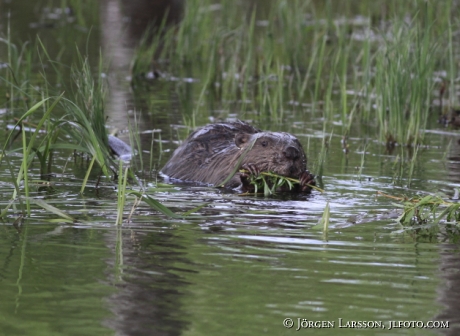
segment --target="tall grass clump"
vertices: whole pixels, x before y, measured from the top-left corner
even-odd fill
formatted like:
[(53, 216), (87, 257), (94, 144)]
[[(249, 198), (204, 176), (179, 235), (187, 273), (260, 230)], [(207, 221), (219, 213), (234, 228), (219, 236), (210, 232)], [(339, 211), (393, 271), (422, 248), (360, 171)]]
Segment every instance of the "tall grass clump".
[[(38, 146), (39, 141), (37, 137), (41, 129), (48, 121), (49, 116), (56, 106), (59, 101), (62, 97), (62, 95), (55, 99), (53, 103), (48, 107), (39, 121), (35, 129), (29, 137), (23, 126), (22, 128), (22, 122), (35, 113), (43, 106), (47, 106), (48, 97), (38, 102), (25, 112), (16, 124), (14, 129), (10, 132), (4, 145), (0, 157), (0, 166), (5, 160), (8, 169), (10, 170), (14, 187), (13, 193), (11, 199), (21, 198), (21, 190), (19, 186), (23, 184), (24, 195), (26, 198), (26, 212), (29, 217), (30, 215), (30, 204), (29, 199), (30, 195), (29, 178), (29, 169), (35, 154), (39, 153), (42, 146)], [(9, 151), (7, 147), (17, 128), (20, 130), (22, 147), (20, 147), (22, 154), (22, 162), (18, 170), (10, 163), (9, 156), (12, 151)], [(12, 204), (10, 203), (2, 212), (2, 217)], [(40, 161), (46, 160), (43, 156), (39, 156)], [(41, 162), (41, 166), (43, 167), (43, 162)], [(49, 139), (47, 143), (49, 145)]]
[[(87, 57), (82, 56), (77, 48), (77, 62), (70, 66), (70, 80), (67, 84), (67, 91), (60, 103), (60, 113), (50, 117), (49, 122), (53, 124), (52, 130), (59, 138), (58, 145), (59, 149), (75, 150), (89, 154), (91, 159), (86, 175), (83, 181), (81, 191), (84, 190), (91, 171), (96, 162), (105, 177), (111, 177), (111, 171), (116, 171), (116, 166), (109, 152), (107, 132), (105, 125), (106, 119), (104, 108), (104, 101), (107, 93), (106, 84), (102, 76), (103, 71), (102, 58), (100, 58), (97, 70), (94, 75)], [(46, 62), (51, 64), (56, 73), (61, 72), (49, 55), (44, 45), (40, 44), (43, 53), (42, 64)], [(47, 80), (43, 91), (47, 93), (53, 91), (51, 83)], [(71, 141), (63, 139), (70, 136)]]
[(377, 96), (376, 103), (380, 134), (380, 139), (388, 144), (400, 143), (408, 146), (420, 143), (423, 139), (423, 131), (426, 127), (430, 109), (434, 84), (434, 73), (436, 61), (436, 51), (437, 45), (431, 40), (430, 27), (423, 27), (418, 23), (413, 21), (409, 25), (402, 22), (396, 23), (391, 32), (382, 45), (377, 55), (376, 60), (375, 91)]
[[(105, 176), (111, 177), (110, 167), (114, 166), (108, 149), (107, 132), (105, 126), (104, 103), (106, 89), (101, 77), (102, 63), (100, 63), (96, 80), (93, 74), (88, 61), (80, 55), (79, 65), (72, 66), (72, 78), (74, 85), (74, 91), (70, 87), (64, 92), (56, 92), (55, 86), (49, 81), (50, 73), (42, 73), (38, 81), (32, 80), (31, 75), (34, 69), (46, 69), (45, 64), (51, 64), (51, 70), (60, 71), (41, 42), (38, 38), (35, 44), (25, 44), (19, 54), (16, 46), (9, 41), (5, 40), (9, 55), (6, 75), (0, 77), (1, 82), (7, 87), (10, 111), (18, 116), (14, 127), (8, 135), (4, 143), (0, 159), (0, 164), (5, 164), (11, 171), (15, 187), (11, 198), (20, 197), (23, 188), (27, 200), (30, 188), (28, 175), (35, 158), (39, 162), (41, 177), (51, 173), (53, 153), (56, 150), (64, 150), (84, 152), (89, 154), (92, 159), (88, 173), (94, 162), (98, 164)], [(11, 164), (10, 156), (22, 148), (22, 163), (18, 169)], [(15, 143), (17, 138), (21, 139), (22, 144), (19, 148)], [(84, 179), (82, 187), (82, 192), (87, 180)], [(30, 208), (27, 204), (27, 212), (30, 213)], [(31, 55), (24, 58), (20, 55)]]
[[(191, 0), (186, 2), (183, 20), (176, 26), (161, 25), (149, 39), (144, 39), (136, 54), (133, 69), (134, 79), (136, 74), (152, 67), (167, 75), (161, 78), (193, 77), (193, 107), (185, 109), (184, 123), (193, 126), (197, 120), (206, 120), (215, 104), (220, 111), (219, 118), (237, 110), (237, 116), (244, 119), (249, 112), (251, 118), (258, 117), (260, 121), (283, 122), (288, 114), (294, 114), (301, 119), (324, 118), (328, 128), (339, 123), (343, 135), (348, 135), (355, 125), (363, 123), (375, 127), (380, 141), (389, 144), (412, 145), (422, 143), (433, 97), (434, 72), (448, 69), (450, 99), (455, 100), (454, 83), (456, 67), (452, 43), (453, 35), (451, 3), (429, 3), (417, 0), (361, 2), (357, 3), (329, 1), (320, 2), (293, 0), (274, 0), (259, 8), (242, 1)], [(446, 56), (439, 50), (444, 42), (448, 47)], [(179, 96), (185, 94), (185, 90), (178, 90)]]
[[(10, 37), (10, 30), (8, 25), (8, 33), (6, 38), (0, 38), (0, 43), (5, 44), (7, 53), (6, 63), (1, 64), (5, 71), (0, 72), (0, 81), (6, 85), (4, 95), (8, 102), (6, 106), (12, 114), (16, 108), (29, 109), (30, 105), (33, 104), (32, 96), (36, 96), (36, 92), (31, 84), (33, 82), (37, 85), (41, 85), (41, 81), (33, 71), (33, 65), (36, 61), (37, 57), (33, 50), (37, 45), (33, 46), (28, 42), (18, 45), (11, 42)], [(3, 60), (0, 57), (0, 62)]]
[[(320, 34), (316, 26), (306, 26), (304, 16), (299, 10), (306, 10), (307, 5), (300, 1), (293, 1), (298, 5), (298, 9), (289, 2), (278, 0), (274, 1), (266, 20), (258, 20), (257, 8), (247, 8), (247, 12), (242, 12), (241, 3), (236, 7), (234, 2), (225, 1), (215, 4), (208, 0), (190, 0), (185, 5), (185, 13), (182, 21), (178, 26), (166, 27), (162, 32), (158, 31), (151, 39), (145, 38), (136, 54), (132, 69), (134, 78), (138, 78), (138, 74), (146, 71), (150, 56), (150, 67), (160, 67), (176, 76), (183, 74), (187, 76), (199, 76), (198, 101), (202, 102), (203, 96), (223, 102), (239, 102), (244, 109), (259, 110), (263, 114), (282, 119), (286, 100), (302, 95), (298, 92), (293, 92), (293, 85), (285, 82), (286, 77), (294, 78), (294, 70), (310, 68), (311, 73), (315, 67), (305, 56), (313, 52), (310, 47), (313, 37)], [(195, 114), (200, 112), (200, 104), (196, 104)], [(296, 43), (297, 38), (306, 43)]]
[(102, 77), (102, 64), (100, 60), (96, 79), (91, 70), (88, 60), (81, 58), (81, 70), (74, 66), (72, 69), (72, 79), (75, 86), (74, 91), (74, 101), (66, 100), (63, 107), (70, 117), (71, 133), (74, 139), (79, 141), (88, 151), (99, 165), (106, 176), (110, 176), (109, 167), (113, 164), (108, 149), (108, 142), (107, 131), (105, 125), (106, 118), (104, 108), (104, 102), (106, 94), (106, 87)]
[[(128, 181), (137, 180), (128, 164), (115, 162), (109, 152), (104, 100), (107, 92), (107, 87), (103, 77), (103, 66), (101, 57), (95, 72), (87, 57), (82, 56), (77, 48), (78, 61), (70, 66), (70, 76), (65, 76), (61, 73), (54, 76), (52, 71), (62, 71), (63, 65), (53, 60), (41, 40), (36, 40), (35, 50), (29, 51), (30, 44), (24, 45), (23, 55), (36, 55), (37, 58), (18, 59), (17, 48), (10, 41), (6, 41), (10, 51), (12, 65), (8, 63), (7, 75), (0, 77), (1, 82), (11, 94), (11, 98), (20, 96), (25, 103), (17, 103), (18, 99), (11, 99), (11, 108), (19, 116), (0, 149), (0, 167), (10, 172), (13, 189), (11, 196), (12, 200), (0, 213), (0, 218), (5, 217), (18, 202), (22, 216), (32, 216), (31, 204), (59, 216), (61, 221), (72, 222), (76, 220), (43, 200), (35, 198), (31, 188), (37, 180), (33, 164), (39, 161), (41, 175), (48, 175), (47, 179), (53, 179), (51, 175), (53, 152), (58, 151), (62, 154), (81, 152), (88, 156), (90, 160), (85, 177), (81, 183), (81, 192), (83, 193), (93, 167), (99, 166), (100, 172), (108, 178), (118, 173), (118, 182), (117, 225), (121, 224), (127, 195)], [(175, 214), (150, 196), (145, 196), (145, 200), (156, 209), (166, 215), (181, 218), (188, 216), (193, 210), (180, 215)], [(34, 82), (26, 77), (35, 71), (41, 71), (40, 87), (33, 87)], [(53, 80), (61, 81), (63, 77), (70, 79), (58, 87), (63, 90), (56, 95), (56, 86)], [(140, 139), (132, 136), (136, 141), (140, 152)], [(25, 62), (31, 62), (26, 66), (20, 66)], [(26, 93), (32, 87), (32, 94)], [(20, 165), (16, 164), (20, 155)], [(8, 114), (7, 118), (14, 118)], [(44, 72), (47, 67), (48, 73)]]

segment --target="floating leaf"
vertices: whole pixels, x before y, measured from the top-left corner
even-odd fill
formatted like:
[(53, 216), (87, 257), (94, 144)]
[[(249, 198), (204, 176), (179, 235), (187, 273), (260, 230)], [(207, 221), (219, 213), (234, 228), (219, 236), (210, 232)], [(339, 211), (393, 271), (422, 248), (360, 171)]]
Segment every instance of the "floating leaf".
[(75, 219), (61, 210), (40, 199), (29, 198), (30, 201), (36, 204), (46, 210), (60, 217), (64, 220), (69, 222), (73, 222), (76, 220)]
[(326, 206), (323, 212), (323, 214), (321, 218), (317, 224), (310, 229), (314, 230), (321, 230), (324, 232), (322, 233), (327, 233), (330, 219), (330, 209), (329, 202), (327, 202)]
[(179, 214), (175, 213), (167, 207), (162, 204), (161, 203), (150, 196), (134, 191), (130, 191), (129, 194), (132, 194), (136, 196), (146, 202), (149, 206), (169, 217), (177, 219), (184, 219), (192, 217), (193, 218), (201, 218), (198, 216), (190, 216), (191, 213), (196, 211), (207, 205), (208, 204), (204, 204), (197, 207), (189, 211), (182, 214)]

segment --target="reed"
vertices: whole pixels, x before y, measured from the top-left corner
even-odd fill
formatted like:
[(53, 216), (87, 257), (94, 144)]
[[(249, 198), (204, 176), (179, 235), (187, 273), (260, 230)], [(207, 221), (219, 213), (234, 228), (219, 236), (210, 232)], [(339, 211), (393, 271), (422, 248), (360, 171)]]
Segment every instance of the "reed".
[[(30, 203), (29, 199), (30, 195), (29, 188), (29, 166), (30, 168), (34, 156), (33, 153), (40, 153), (40, 149), (36, 149), (38, 140), (37, 139), (38, 134), (43, 125), (49, 121), (50, 115), (62, 97), (62, 95), (53, 100), (55, 101), (48, 107), (39, 121), (36, 128), (30, 137), (27, 136), (25, 129), (22, 125), (23, 121), (38, 111), (41, 107), (45, 105), (49, 98), (43, 99), (30, 108), (25, 114), (23, 114), (16, 124), (15, 128), (9, 133), (2, 150), (2, 154), (0, 157), (0, 166), (4, 160), (8, 161), (8, 157), (12, 153), (8, 148), (10, 141), (14, 136), (15, 129), (20, 129), (22, 148), (22, 162), (18, 171), (13, 171), (16, 169), (8, 162), (7, 165), (10, 171), (15, 188), (12, 194), (12, 199), (18, 198), (22, 197), (20, 186), (22, 182), (26, 201), (26, 212), (29, 217), (30, 215)], [(41, 155), (41, 161), (46, 160), (45, 155)], [(2, 213), (2, 214), (6, 213), (6, 208)], [(50, 139), (48, 136), (48, 142)]]
[(387, 143), (398, 143), (410, 146), (422, 142), (423, 134), (420, 130), (425, 130), (431, 102), (431, 94), (434, 85), (433, 81), (435, 45), (429, 43), (429, 27), (424, 29), (414, 22), (415, 27), (408, 27), (402, 24), (395, 25), (391, 40), (387, 40), (381, 48), (377, 58), (376, 79), (376, 91), (380, 93), (377, 99), (377, 113), (380, 126), (380, 138)]
[[(136, 56), (146, 64), (163, 67), (166, 73), (187, 74), (199, 79), (193, 85), (194, 106), (185, 109), (184, 123), (193, 127), (197, 122), (209, 116), (209, 106), (219, 104), (224, 116), (237, 108), (240, 118), (250, 114), (263, 120), (282, 121), (292, 106), (311, 105), (311, 116), (326, 118), (328, 130), (332, 123), (340, 123), (342, 136), (348, 135), (356, 124), (366, 123), (377, 129), (378, 138), (382, 143), (414, 146), (423, 142), (434, 88), (434, 74), (440, 65), (448, 64), (449, 73), (451, 105), (456, 104), (453, 81), (457, 72), (452, 45), (452, 33), (455, 29), (451, 19), (450, 4), (445, 7), (438, 4), (432, 6), (422, 1), (380, 1), (376, 4), (362, 3), (353, 7), (348, 3), (339, 4), (327, 1), (322, 4), (314, 2), (273, 0), (265, 14), (255, 7), (245, 11), (243, 4), (224, 0), (215, 5), (210, 0), (191, 0), (186, 2), (184, 17), (180, 25), (169, 27), (163, 25), (150, 42), (145, 38)], [(304, 120), (310, 118), (304, 108), (295, 108), (289, 113), (295, 113)], [(449, 55), (447, 63), (439, 49), (440, 44), (446, 45)], [(187, 95), (186, 101), (190, 101), (190, 92), (179, 90), (179, 101), (183, 94)], [(354, 18), (360, 15), (371, 19), (355, 22)], [(340, 7), (341, 16), (337, 16), (336, 6)], [(133, 73), (139, 68), (133, 65)], [(382, 13), (374, 12), (381, 7)], [(297, 103), (287, 108), (290, 102)]]
[(126, 189), (128, 177), (129, 166), (124, 167), (123, 161), (119, 160), (118, 186), (117, 193), (118, 197), (117, 198), (117, 215), (116, 224), (118, 225), (122, 225), (123, 219), (123, 213), (126, 200), (126, 196), (127, 194)]
[[(5, 217), (12, 206), (19, 202), (23, 216), (31, 216), (32, 204), (58, 216), (61, 222), (74, 222), (75, 218), (69, 215), (47, 202), (33, 197), (31, 190), (33, 182), (29, 175), (34, 161), (38, 157), (41, 175), (50, 174), (52, 165), (53, 151), (75, 151), (89, 154), (89, 163), (81, 188), (82, 194), (90, 177), (90, 172), (96, 165), (107, 178), (118, 171), (117, 226), (122, 224), (124, 207), (128, 193), (127, 188), (129, 181), (136, 181), (141, 185), (129, 166), (116, 165), (108, 149), (108, 139), (105, 124), (104, 102), (107, 90), (102, 74), (104, 71), (101, 57), (95, 73), (91, 68), (88, 58), (83, 56), (77, 48), (77, 62), (70, 67), (70, 82), (65, 91), (56, 96), (52, 80), (60, 80), (62, 76), (62, 64), (53, 60), (43, 43), (38, 39), (34, 47), (36, 52), (31, 51), (32, 46), (25, 44), (21, 52), (11, 42), (6, 40), (10, 62), (6, 76), (0, 78), (8, 89), (11, 111), (23, 111), (13, 128), (9, 133), (0, 153), (0, 166), (6, 166), (10, 173), (13, 186), (12, 200), (0, 214), (1, 218)], [(177, 218), (185, 218), (201, 207), (177, 215), (150, 196), (146, 200), (163, 214)], [(39, 92), (30, 89), (32, 69), (42, 69), (43, 74), (40, 80), (41, 88)], [(137, 118), (134, 126), (129, 125), (133, 134), (131, 139), (141, 153)], [(22, 155), (21, 165), (17, 167), (12, 164), (10, 156), (20, 151)], [(55, 78), (48, 72), (45, 76), (45, 63), (57, 73)], [(20, 147), (15, 144), (15, 139), (19, 136)], [(140, 160), (141, 170), (144, 162)], [(26, 98), (19, 100), (15, 97)], [(161, 135), (159, 141), (161, 149)]]
[[(18, 117), (15, 125), (8, 135), (4, 143), (0, 157), (0, 165), (5, 164), (10, 171), (14, 188), (11, 199), (18, 199), (21, 205), (25, 199), (25, 212), (29, 217), (31, 213), (30, 201), (31, 199), (30, 180), (29, 176), (34, 159), (37, 158), (40, 166), (40, 173), (43, 177), (51, 172), (53, 154), (53, 150), (76, 150), (90, 153), (95, 161), (99, 164), (106, 176), (110, 176), (109, 167), (111, 160), (108, 151), (103, 101), (105, 90), (101, 82), (94, 82), (87, 60), (80, 58), (82, 69), (73, 69), (73, 76), (77, 89), (73, 96), (68, 94), (64, 98), (65, 92), (53, 97), (54, 90), (53, 86), (44, 74), (38, 82), (41, 86), (40, 91), (32, 90), (31, 68), (39, 67), (44, 68), (44, 62), (54, 64), (41, 41), (38, 39), (34, 45), (24, 44), (20, 54), (14, 44), (7, 40), (7, 47), (9, 51), (9, 66), (5, 76), (0, 78), (9, 90), (10, 106), (10, 111), (16, 114), (21, 111), (25, 111)], [(11, 164), (9, 156), (20, 149), (13, 142), (20, 135), (22, 161), (18, 168)], [(54, 71), (60, 71), (59, 66), (53, 66)], [(2, 211), (2, 217), (11, 205)], [(32, 52), (31, 48), (36, 48), (37, 52)], [(66, 138), (70, 134), (71, 139)]]

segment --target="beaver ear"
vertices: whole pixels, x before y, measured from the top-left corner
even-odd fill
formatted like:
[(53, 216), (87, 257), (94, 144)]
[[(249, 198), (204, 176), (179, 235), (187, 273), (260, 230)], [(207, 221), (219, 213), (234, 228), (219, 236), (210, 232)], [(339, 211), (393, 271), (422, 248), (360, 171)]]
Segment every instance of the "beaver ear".
[(251, 134), (245, 133), (235, 134), (235, 143), (238, 148), (239, 148), (245, 143), (247, 143), (251, 136)]

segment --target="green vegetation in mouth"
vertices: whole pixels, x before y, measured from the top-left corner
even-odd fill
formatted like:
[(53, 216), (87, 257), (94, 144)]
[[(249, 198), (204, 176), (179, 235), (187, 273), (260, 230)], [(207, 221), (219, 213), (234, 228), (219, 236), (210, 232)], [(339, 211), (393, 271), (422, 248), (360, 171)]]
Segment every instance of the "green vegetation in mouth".
[[(249, 173), (249, 184), (253, 186), (255, 192), (251, 193), (247, 192), (241, 195), (246, 195), (262, 193), (266, 196), (275, 194), (278, 189), (284, 187), (288, 187), (288, 190), (292, 190), (296, 184), (300, 184), (299, 179), (284, 176), (271, 172), (260, 172), (257, 176)], [(313, 185), (307, 184), (306, 185), (320, 192), (325, 192), (320, 188)], [(248, 174), (249, 172), (243, 169), (238, 171), (241, 173)]]

